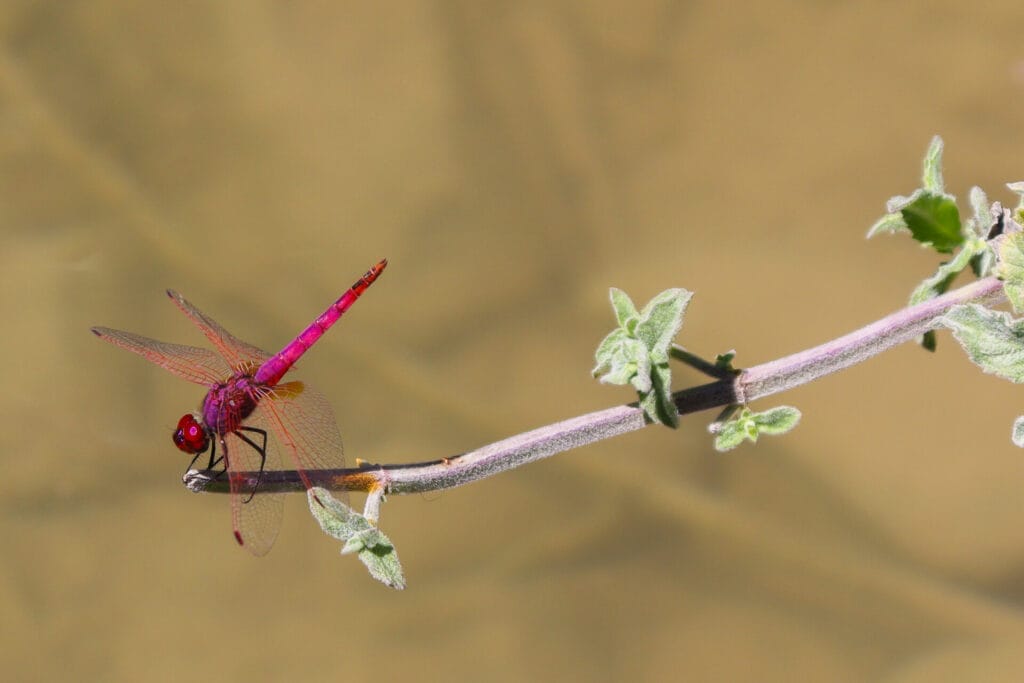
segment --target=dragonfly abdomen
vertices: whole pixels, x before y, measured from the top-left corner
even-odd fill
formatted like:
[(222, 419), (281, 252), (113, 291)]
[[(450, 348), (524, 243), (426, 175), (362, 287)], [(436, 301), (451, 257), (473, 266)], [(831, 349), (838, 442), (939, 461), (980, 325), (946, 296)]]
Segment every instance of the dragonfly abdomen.
[(387, 265), (387, 259), (381, 261), (368, 271), (347, 290), (344, 294), (278, 353), (263, 363), (252, 378), (256, 383), (271, 386), (275, 386), (300, 357), (339, 319), (377, 278)]

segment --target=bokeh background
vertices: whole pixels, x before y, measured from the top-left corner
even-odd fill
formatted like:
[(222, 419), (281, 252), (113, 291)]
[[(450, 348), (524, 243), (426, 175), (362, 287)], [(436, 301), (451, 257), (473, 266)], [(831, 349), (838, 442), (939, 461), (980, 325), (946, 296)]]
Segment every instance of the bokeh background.
[[(934, 356), (910, 345), (761, 405), (794, 404), (805, 414), (795, 433), (722, 455), (712, 452), (707, 414), (686, 417), (678, 432), (654, 428), (565, 454), (462, 489), (388, 501), (381, 521), (397, 546), (410, 582), (404, 593), (384, 589), (319, 531), (296, 495), (273, 553), (257, 560), (233, 545), (227, 499), (189, 494), (178, 481), (185, 462), (167, 438), (179, 415), (195, 407), (200, 390), (88, 334), (97, 323), (187, 344), (202, 340), (162, 293), (174, 286), (246, 341), (276, 350), (379, 257), (392, 260), (382, 279), (300, 365), (336, 408), (349, 459), (405, 463), (451, 455), (561, 419), (631, 400), (628, 390), (598, 385), (589, 375), (595, 345), (613, 324), (606, 289), (618, 285), (641, 301), (672, 285), (696, 291), (680, 341), (705, 356), (736, 347), (739, 365), (753, 365), (820, 343), (898, 309), (936, 260), (905, 239), (862, 239), (888, 197), (917, 187), (921, 157), (933, 133), (945, 137), (948, 188), (963, 199), (972, 183), (1012, 205), (1004, 183), (1023, 179), (1024, 48), (1020, 2), (819, 3), (527, 2), (286, 3), (237, 1), (214, 3), (8, 1), (0, 9), (0, 355), (5, 363), (0, 401), (0, 667), (6, 680), (529, 680), (1014, 680), (1024, 669), (1024, 455), (1009, 443), (1010, 422), (1024, 410), (1021, 391), (973, 369), (946, 335)], [(679, 387), (704, 380), (680, 369)]]

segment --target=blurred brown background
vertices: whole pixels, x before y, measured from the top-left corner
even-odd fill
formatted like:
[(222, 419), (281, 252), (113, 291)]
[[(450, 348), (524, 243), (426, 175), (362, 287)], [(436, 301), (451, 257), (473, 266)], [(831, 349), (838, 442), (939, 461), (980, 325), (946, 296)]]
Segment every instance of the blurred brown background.
[[(762, 405), (796, 404), (805, 416), (795, 433), (718, 456), (705, 429), (713, 414), (686, 417), (679, 432), (651, 428), (442, 494), (389, 500), (382, 524), (398, 546), (410, 583), (403, 594), (382, 588), (317, 529), (297, 495), (273, 553), (257, 561), (233, 545), (227, 498), (187, 494), (178, 481), (185, 462), (167, 438), (178, 417), (198, 403), (202, 391), (89, 335), (96, 323), (189, 344), (202, 341), (161, 292), (172, 285), (245, 340), (276, 350), (378, 258), (392, 265), (365, 298), (303, 361), (299, 376), (313, 379), (337, 409), (349, 457), (396, 463), (450, 455), (554, 421), (633, 399), (628, 390), (600, 386), (589, 377), (595, 345), (613, 324), (606, 288), (622, 286), (639, 302), (672, 285), (696, 291), (680, 341), (705, 356), (736, 347), (741, 366), (759, 363), (824, 341), (898, 309), (936, 260), (905, 239), (862, 239), (890, 195), (912, 191), (929, 137), (944, 135), (948, 188), (964, 200), (971, 183), (1012, 204), (1003, 183), (1023, 179), (1024, 49), (1020, 3), (773, 3), (743, 8), (717, 3), (402, 3), (385, 10), (372, 3), (21, 2), (0, 8), (0, 307), (4, 322), (0, 434), (3, 456), (0, 580), (0, 665), (7, 680), (360, 680), (367, 679), (1012, 680), (1024, 669), (1024, 455), (1009, 443), (1010, 423), (1024, 408), (1021, 391), (974, 370), (945, 335), (934, 357), (910, 345)], [(702, 380), (681, 369), (679, 387)]]

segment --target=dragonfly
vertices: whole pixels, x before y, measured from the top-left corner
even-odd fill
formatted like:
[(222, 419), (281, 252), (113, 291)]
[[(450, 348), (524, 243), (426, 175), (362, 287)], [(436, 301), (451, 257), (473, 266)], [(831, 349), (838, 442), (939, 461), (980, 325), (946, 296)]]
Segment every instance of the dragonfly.
[[(271, 354), (237, 338), (172, 289), (166, 291), (171, 300), (196, 325), (216, 351), (205, 348), (163, 342), (129, 332), (102, 327), (90, 328), (97, 337), (134, 353), (184, 379), (207, 388), (198, 410), (182, 415), (171, 437), (180, 450), (193, 457), (189, 470), (203, 454), (209, 452), (207, 471), (220, 467), (219, 476), (228, 476), (234, 536), (237, 543), (258, 557), (270, 551), (279, 530), (283, 511), (283, 494), (259, 493), (259, 484), (264, 473), (282, 469), (280, 451), (284, 451), (308, 490), (312, 485), (308, 470), (341, 469), (344, 465), (341, 436), (327, 398), (304, 381), (281, 381), (297, 362), (378, 278), (387, 265), (386, 258), (375, 265), (279, 352)], [(246, 474), (258, 472), (255, 488), (245, 491)]]

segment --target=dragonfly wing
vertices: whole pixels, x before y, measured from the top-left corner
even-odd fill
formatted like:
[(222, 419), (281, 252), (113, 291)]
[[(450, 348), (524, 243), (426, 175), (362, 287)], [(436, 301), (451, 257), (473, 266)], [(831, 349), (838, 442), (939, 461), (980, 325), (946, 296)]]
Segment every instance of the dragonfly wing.
[[(341, 438), (329, 404), (323, 395), (301, 382), (288, 382), (269, 389), (239, 430), (224, 436), (222, 447), (227, 454), (228, 474), (231, 491), (233, 529), (240, 544), (255, 555), (262, 555), (269, 551), (275, 540), (281, 524), (284, 494), (257, 493), (250, 498), (251, 487), (246, 486), (261, 469), (265, 472), (281, 470), (283, 459), (305, 479), (305, 471), (316, 469), (334, 469), (344, 467)], [(288, 458), (282, 458), (281, 453), (288, 453)]]
[(290, 457), (284, 459), (298, 470), (308, 488), (310, 483), (305, 475), (305, 470), (328, 469), (339, 469), (344, 467), (343, 447), (340, 434), (330, 404), (322, 394), (304, 382), (294, 381), (277, 385), (261, 400), (256, 411), (270, 427), (280, 443), (283, 451)]
[(210, 350), (202, 348), (163, 342), (132, 333), (103, 327), (95, 327), (91, 330), (100, 338), (119, 347), (133, 352), (160, 366), (182, 378), (195, 383), (205, 385), (216, 384), (231, 375), (231, 371), (222, 359)]
[[(257, 420), (247, 420), (247, 426), (262, 431), (266, 437), (255, 431), (243, 431), (227, 434), (222, 441), (221, 447), (227, 458), (228, 479), (231, 491), (232, 525), (236, 540), (248, 551), (257, 556), (265, 555), (273, 546), (281, 526), (284, 494), (257, 493), (250, 497), (251, 489), (242, 490), (242, 485), (261, 470), (279, 469), (277, 461), (279, 446), (272, 438), (272, 434)], [(265, 463), (259, 454), (261, 449), (266, 455)]]
[(200, 329), (210, 342), (224, 358), (232, 368), (238, 369), (250, 364), (260, 365), (273, 355), (237, 338), (175, 291), (170, 289), (166, 292), (171, 299), (192, 321)]

